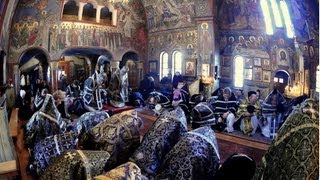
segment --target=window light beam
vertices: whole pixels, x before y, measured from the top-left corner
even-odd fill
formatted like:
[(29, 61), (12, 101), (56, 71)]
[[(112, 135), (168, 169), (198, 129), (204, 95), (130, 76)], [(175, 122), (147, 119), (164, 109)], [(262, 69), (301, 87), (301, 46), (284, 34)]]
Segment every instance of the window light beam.
[(272, 35), (274, 32), (273, 33), (273, 28), (271, 19), (270, 12), (267, 0), (261, 0), (260, 3), (261, 7), (264, 17), (265, 22), (266, 32), (268, 35)]
[(280, 14), (278, 4), (276, 1), (277, 0), (270, 0), (271, 2), (271, 8), (273, 12), (273, 15), (276, 27), (283, 27), (283, 25)]
[(282, 12), (282, 16), (283, 15), (286, 28), (288, 38), (293, 38), (294, 36), (294, 30), (292, 22), (290, 16), (286, 2), (283, 0), (280, 1), (280, 7)]

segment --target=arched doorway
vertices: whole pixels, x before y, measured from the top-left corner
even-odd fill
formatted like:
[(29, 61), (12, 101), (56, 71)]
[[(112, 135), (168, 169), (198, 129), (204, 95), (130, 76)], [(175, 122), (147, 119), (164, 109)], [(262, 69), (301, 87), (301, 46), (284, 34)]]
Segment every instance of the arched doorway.
[(34, 96), (37, 90), (36, 86), (36, 82), (38, 79), (42, 81), (45, 81), (48, 85), (49, 83), (51, 78), (50, 77), (49, 59), (46, 52), (43, 50), (39, 48), (32, 48), (34, 49), (29, 49), (24, 52), (20, 57), (19, 64), (19, 74), (20, 78), (16, 78), (21, 82), (17, 82), (14, 84), (18, 84), (21, 86), (16, 88), (20, 89), (24, 89), (32, 95)]
[[(100, 56), (104, 56), (108, 59), (110, 60), (112, 59), (112, 55), (108, 50), (101, 48), (82, 48), (78, 47), (76, 48), (71, 48), (67, 49), (62, 53), (60, 61), (58, 63), (58, 88), (59, 86), (60, 90), (62, 85), (60, 79), (60, 75), (63, 74), (66, 76), (68, 85), (69, 84), (74, 80), (78, 80), (81, 86), (85, 80), (94, 73), (96, 66), (98, 60)], [(107, 74), (108, 78), (109, 77), (111, 76), (110, 65), (109, 61), (105, 61), (105, 69), (104, 69)]]
[(139, 87), (140, 80), (142, 79), (142, 69), (143, 68), (139, 67), (139, 57), (137, 53), (133, 52), (128, 52), (123, 55), (123, 56), (119, 66), (121, 68), (124, 66), (129, 67), (128, 76), (129, 87), (134, 89)]
[(277, 87), (280, 92), (283, 93), (285, 92), (285, 89), (287, 85), (290, 85), (291, 81), (290, 75), (287, 71), (283, 70), (278, 70), (275, 74), (274, 79), (274, 83), (278, 83), (278, 87)]

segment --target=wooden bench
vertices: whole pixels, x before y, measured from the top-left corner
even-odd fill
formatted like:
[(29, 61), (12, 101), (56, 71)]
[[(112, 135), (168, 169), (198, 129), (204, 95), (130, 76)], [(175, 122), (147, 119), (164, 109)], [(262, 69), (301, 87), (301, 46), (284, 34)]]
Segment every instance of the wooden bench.
[(10, 132), (10, 136), (14, 139), (12, 140), (16, 140), (18, 135), (18, 113), (19, 109), (17, 108), (13, 108), (11, 114), (9, 124)]
[[(18, 161), (16, 156), (16, 159), (3, 162), (0, 162), (0, 179), (11, 179), (19, 175), (19, 166)], [(18, 127), (19, 129), (18, 120), (18, 108), (14, 108), (11, 113), (9, 125), (9, 132), (10, 136), (13, 140), (14, 141), (17, 139), (18, 135)], [(17, 154), (16, 155), (17, 157)]]

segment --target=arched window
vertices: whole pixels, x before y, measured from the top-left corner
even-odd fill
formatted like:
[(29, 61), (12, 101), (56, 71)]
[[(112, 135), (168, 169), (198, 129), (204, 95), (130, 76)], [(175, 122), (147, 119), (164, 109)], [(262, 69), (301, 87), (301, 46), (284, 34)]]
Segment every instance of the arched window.
[(112, 20), (112, 11), (111, 13), (108, 7), (105, 7), (101, 9), (100, 20), (101, 23), (106, 24), (111, 24)]
[(63, 10), (63, 14), (62, 18), (66, 20), (78, 20), (78, 12), (79, 8), (74, 0), (70, 0), (66, 3), (65, 4)]
[(161, 79), (166, 76), (168, 76), (169, 72), (169, 68), (168, 63), (169, 65), (168, 53), (164, 52), (161, 52), (160, 57), (160, 79)]
[[(294, 29), (290, 16), (287, 5), (285, 1), (286, 0), (280, 0), (280, 11), (279, 9), (279, 5), (278, 1), (274, 0), (260, 0), (260, 3), (264, 17), (266, 28), (266, 33), (270, 35), (272, 35), (274, 32), (275, 27), (283, 27), (283, 22), (286, 28), (287, 35), (290, 39), (294, 37)], [(272, 17), (274, 18), (272, 20), (271, 16)]]
[(244, 58), (241, 56), (236, 56), (234, 60), (234, 86), (238, 88), (242, 88), (243, 87), (244, 71)]
[(85, 20), (90, 21), (94, 21), (95, 23), (96, 19), (96, 10), (92, 4), (91, 3), (87, 3), (83, 8), (83, 14), (82, 19)]
[(176, 72), (180, 72), (181, 75), (182, 73), (182, 53), (178, 51), (174, 51), (172, 55), (172, 65), (173, 63), (172, 74), (174, 74)]

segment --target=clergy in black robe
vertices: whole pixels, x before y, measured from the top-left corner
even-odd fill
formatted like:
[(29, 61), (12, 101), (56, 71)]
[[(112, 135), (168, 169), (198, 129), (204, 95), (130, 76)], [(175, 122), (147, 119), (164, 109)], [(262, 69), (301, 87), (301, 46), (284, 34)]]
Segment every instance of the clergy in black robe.
[(265, 155), (264, 155), (255, 175), (255, 179), (319, 179), (319, 101), (312, 99), (306, 99), (298, 108), (294, 109), (282, 126), (280, 128), (276, 136)]

